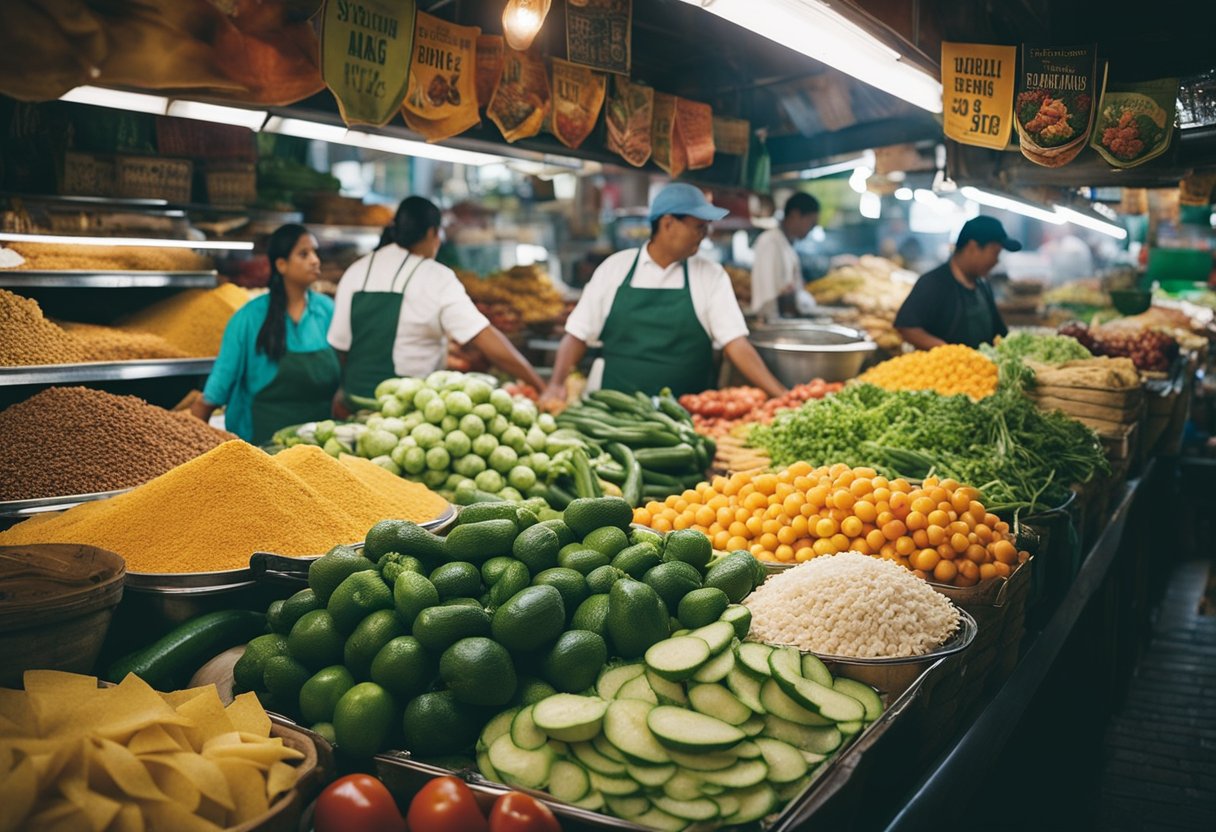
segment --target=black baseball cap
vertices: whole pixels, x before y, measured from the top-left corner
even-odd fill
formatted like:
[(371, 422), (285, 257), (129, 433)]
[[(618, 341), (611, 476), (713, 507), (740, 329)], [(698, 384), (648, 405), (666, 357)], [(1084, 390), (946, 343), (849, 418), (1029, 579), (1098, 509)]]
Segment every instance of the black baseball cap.
[(1001, 222), (993, 217), (982, 215), (968, 220), (962, 227), (957, 240), (956, 247), (961, 249), (969, 241), (973, 240), (982, 246), (999, 241), (1005, 250), (1013, 252), (1020, 251), (1023, 247), (1021, 242), (1009, 238)]

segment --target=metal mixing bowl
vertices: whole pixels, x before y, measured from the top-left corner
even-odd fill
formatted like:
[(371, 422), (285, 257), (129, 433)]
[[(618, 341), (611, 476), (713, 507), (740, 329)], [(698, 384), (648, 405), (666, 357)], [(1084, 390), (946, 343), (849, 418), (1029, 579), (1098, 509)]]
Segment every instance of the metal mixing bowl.
[(782, 324), (756, 328), (749, 338), (769, 368), (784, 385), (793, 386), (818, 378), (831, 382), (843, 381), (856, 377), (866, 359), (878, 348), (865, 333), (846, 327), (828, 324)]

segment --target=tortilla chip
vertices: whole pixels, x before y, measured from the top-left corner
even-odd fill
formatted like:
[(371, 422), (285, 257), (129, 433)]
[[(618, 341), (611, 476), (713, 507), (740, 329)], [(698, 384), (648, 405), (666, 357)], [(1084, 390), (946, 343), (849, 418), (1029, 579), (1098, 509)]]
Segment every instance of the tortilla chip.
[(99, 741), (93, 753), (97, 762), (106, 772), (123, 795), (131, 798), (154, 801), (167, 799), (157, 786), (144, 763), (126, 747), (105, 739)]
[(234, 728), (215, 687), (211, 686), (198, 695), (187, 700), (176, 708), (177, 714), (190, 720), (192, 724), (183, 727), (187, 738), (194, 749), (201, 751), (211, 739), (218, 735), (234, 732)]
[(40, 832), (78, 832), (88, 826), (88, 821), (79, 808), (69, 801), (62, 798), (52, 798), (48, 801), (44, 801), (44, 807), (29, 819), (27, 828), (36, 829)]
[(222, 827), (195, 815), (193, 811), (171, 802), (159, 802), (155, 803), (144, 803), (140, 806), (146, 826), (154, 830), (174, 830), (174, 832), (221, 832)]
[(209, 692), (217, 692), (213, 684), (171, 692), (163, 693), (159, 694), (169, 706), (175, 709), (188, 702), (200, 696), (206, 695)]
[(0, 688), (0, 738), (28, 735), (34, 731), (34, 721), (28, 698), (24, 691)]
[(103, 832), (110, 824), (121, 808), (121, 804), (90, 789), (86, 782), (74, 779), (60, 783), (60, 790), (66, 799), (76, 806), (85, 817), (92, 832)]
[[(159, 789), (173, 802), (192, 813), (197, 807), (201, 799), (201, 793), (194, 783), (186, 776), (174, 762), (159, 760), (159, 754), (143, 758), (148, 770)], [(154, 805), (154, 801), (144, 801), (140, 804), (145, 807), (145, 819), (147, 820), (146, 806)], [(153, 828), (160, 828), (157, 824), (152, 823)]]
[[(231, 807), (226, 808), (211, 800), (204, 796), (195, 811), (196, 815), (221, 827), (226, 826), (227, 818), (231, 810)], [(227, 781), (225, 780), (225, 789), (227, 789)]]
[(225, 710), (232, 724), (237, 731), (243, 733), (255, 734), (261, 737), (270, 737), (272, 723), (253, 691), (237, 695)]
[(269, 803), (263, 778), (259, 768), (245, 761), (230, 759), (219, 759), (217, 763), (227, 778), (237, 809), (228, 817), (228, 825), (234, 826), (259, 817), (269, 811)]
[(228, 744), (213, 746), (204, 750), (204, 756), (211, 759), (238, 759), (254, 764), (261, 770), (269, 769), (276, 762), (293, 759), (298, 759), (303, 756), (296, 750), (286, 747), (279, 738), (261, 739), (254, 738), (254, 741), (246, 741), (236, 745)]
[(122, 805), (111, 825), (108, 832), (145, 832), (146, 825), (138, 804), (127, 803)]
[(267, 784), (266, 788), (268, 799), (272, 804), (279, 795), (288, 791), (295, 786), (298, 778), (297, 768), (285, 762), (275, 762), (267, 773)]
[(198, 792), (210, 800), (221, 805), (226, 809), (233, 809), (233, 799), (223, 772), (214, 762), (193, 752), (180, 752), (167, 755), (152, 755), (142, 758), (146, 761), (173, 768), (195, 787)]
[(23, 821), (33, 811), (38, 791), (38, 782), (37, 770), (31, 758), (25, 757), (14, 767), (4, 773), (0, 780), (0, 832), (9, 832), (22, 828)]
[(180, 741), (169, 733), (164, 726), (157, 724), (142, 729), (132, 736), (127, 745), (127, 750), (136, 755), (160, 753), (172, 753), (184, 750), (188, 747), (183, 733)]

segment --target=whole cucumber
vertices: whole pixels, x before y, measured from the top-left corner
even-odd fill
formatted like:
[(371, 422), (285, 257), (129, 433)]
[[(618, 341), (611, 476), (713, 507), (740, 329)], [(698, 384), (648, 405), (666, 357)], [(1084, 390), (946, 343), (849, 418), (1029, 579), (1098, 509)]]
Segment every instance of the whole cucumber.
[(185, 685), (193, 673), (206, 662), (227, 649), (245, 643), (266, 630), (266, 618), (264, 614), (247, 610), (222, 610), (204, 614), (181, 624), (150, 645), (119, 659), (110, 665), (105, 675), (109, 681), (120, 682), (129, 673), (134, 673), (157, 690), (172, 690)]

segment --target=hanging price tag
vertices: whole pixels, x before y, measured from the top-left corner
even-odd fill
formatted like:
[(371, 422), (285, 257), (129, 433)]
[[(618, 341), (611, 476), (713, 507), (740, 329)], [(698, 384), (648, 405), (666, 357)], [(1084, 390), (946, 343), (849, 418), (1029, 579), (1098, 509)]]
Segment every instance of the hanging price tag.
[(947, 137), (964, 144), (1003, 149), (1009, 141), (1017, 51), (1016, 47), (942, 42), (943, 121), (944, 132)]
[(384, 125), (393, 117), (405, 96), (408, 70), (414, 37), (416, 7), (414, 0), (326, 0), (322, 15), (321, 44), (321, 71), (324, 81), (336, 98), (344, 122), (349, 125), (357, 124)]

